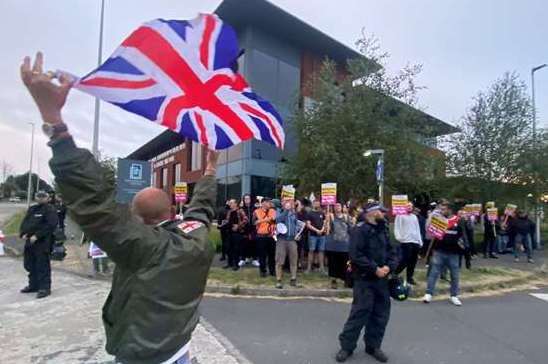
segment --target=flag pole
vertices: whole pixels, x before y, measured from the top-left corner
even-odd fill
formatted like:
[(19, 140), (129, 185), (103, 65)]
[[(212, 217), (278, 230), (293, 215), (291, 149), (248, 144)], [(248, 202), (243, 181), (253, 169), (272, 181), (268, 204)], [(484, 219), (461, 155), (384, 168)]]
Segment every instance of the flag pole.
[[(100, 104), (100, 100), (96, 96), (95, 100), (94, 123), (92, 145), (92, 152), (95, 158), (99, 160), (99, 150), (98, 146), (99, 132), (99, 124)], [(98, 66), (100, 66), (102, 62), (103, 35), (104, 21), (104, 14), (105, 0), (101, 0), (100, 26), (99, 36), (98, 59)]]

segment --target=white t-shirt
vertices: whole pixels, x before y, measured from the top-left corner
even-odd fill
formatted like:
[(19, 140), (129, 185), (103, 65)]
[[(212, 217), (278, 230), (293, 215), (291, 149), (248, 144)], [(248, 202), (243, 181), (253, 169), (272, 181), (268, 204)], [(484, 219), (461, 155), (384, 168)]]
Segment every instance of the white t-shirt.
[(423, 246), (419, 223), (417, 216), (413, 214), (409, 214), (407, 215), (397, 215), (395, 219), (395, 225), (394, 229), (395, 237), (400, 243), (413, 243)]

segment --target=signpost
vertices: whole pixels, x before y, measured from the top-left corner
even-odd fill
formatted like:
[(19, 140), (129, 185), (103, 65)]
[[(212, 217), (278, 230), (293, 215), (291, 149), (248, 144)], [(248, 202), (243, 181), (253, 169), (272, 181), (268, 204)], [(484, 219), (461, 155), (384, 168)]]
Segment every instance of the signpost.
[(117, 168), (117, 175), (116, 198), (117, 202), (122, 203), (130, 203), (136, 194), (143, 189), (150, 186), (151, 182), (151, 166), (148, 161), (144, 161), (124, 159), (118, 159)]

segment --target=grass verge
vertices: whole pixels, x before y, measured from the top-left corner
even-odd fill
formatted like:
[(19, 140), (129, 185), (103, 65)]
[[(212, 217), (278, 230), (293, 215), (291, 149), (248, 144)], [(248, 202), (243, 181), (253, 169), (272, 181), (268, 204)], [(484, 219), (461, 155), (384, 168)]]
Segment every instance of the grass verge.
[(23, 219), (25, 215), (25, 211), (20, 211), (11, 216), (6, 222), (2, 228), (3, 233), (7, 236), (8, 235), (15, 235), (19, 234), (19, 229)]
[[(462, 269), (460, 276), (460, 283), (462, 291), (471, 292), (481, 292), (484, 290), (495, 290), (499, 288), (507, 288), (515, 284), (521, 284), (527, 282), (531, 276), (531, 272), (526, 272), (515, 269), (511, 269), (502, 267), (478, 267), (470, 270)], [(208, 286), (231, 286), (234, 292), (231, 294), (238, 294), (238, 290), (245, 288), (273, 288), (276, 282), (275, 277), (260, 278), (258, 268), (245, 268), (238, 271), (226, 270), (214, 266), (210, 271), (208, 282)], [(330, 278), (324, 275), (317, 273), (299, 274), (298, 277), (299, 288), (304, 289), (314, 289), (331, 290)], [(418, 283), (413, 290), (412, 296), (418, 297), (424, 293), (426, 286), (426, 269), (417, 269), (415, 278)], [(449, 287), (449, 283), (445, 281), (439, 280), (436, 289), (446, 291)], [(339, 292), (343, 293), (343, 281), (338, 281)], [(288, 286), (289, 274), (285, 272), (284, 279), (286, 286)]]

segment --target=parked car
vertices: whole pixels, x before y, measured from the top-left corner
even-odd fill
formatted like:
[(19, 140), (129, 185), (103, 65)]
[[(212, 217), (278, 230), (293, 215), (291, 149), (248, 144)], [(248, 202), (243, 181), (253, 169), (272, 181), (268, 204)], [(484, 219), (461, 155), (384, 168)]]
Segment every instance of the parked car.
[(21, 201), (22, 200), (18, 197), (13, 197), (9, 199), (9, 202), (14, 203), (20, 203)]

